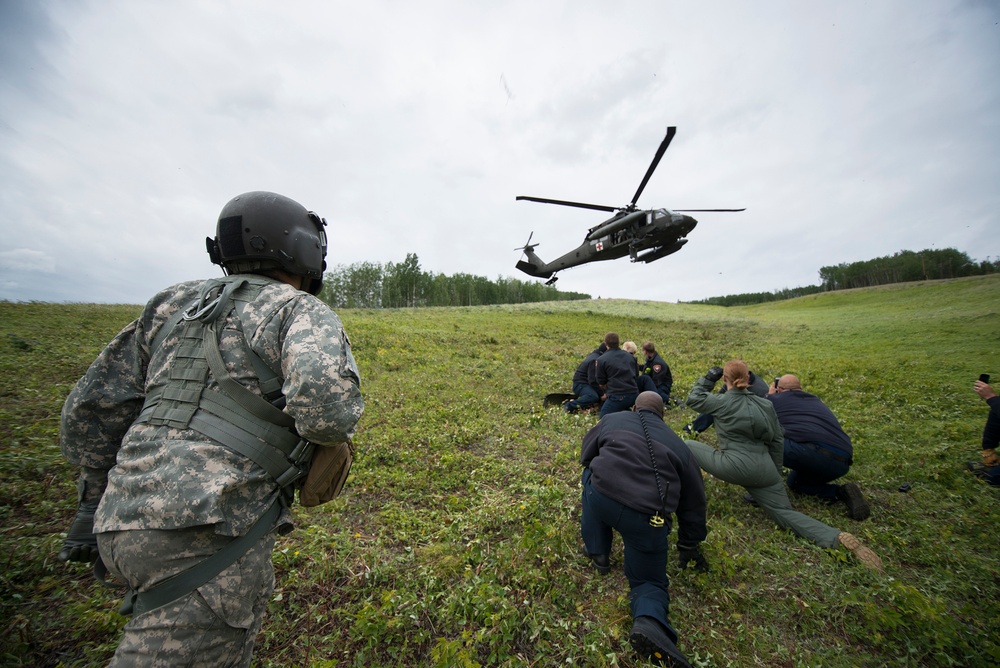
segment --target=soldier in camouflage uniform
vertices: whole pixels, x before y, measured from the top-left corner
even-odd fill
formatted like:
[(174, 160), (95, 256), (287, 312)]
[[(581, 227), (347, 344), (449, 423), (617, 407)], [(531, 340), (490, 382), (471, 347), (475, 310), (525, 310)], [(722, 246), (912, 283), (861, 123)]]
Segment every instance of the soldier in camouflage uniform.
[[(288, 506), (294, 479), (308, 467), (308, 458), (271, 448), (270, 443), (312, 442), (318, 449), (349, 441), (364, 408), (358, 373), (345, 332), (337, 315), (318, 298), (326, 256), (325, 221), (292, 200), (273, 193), (252, 192), (230, 200), (220, 215), (217, 238), (208, 240), (210, 256), (228, 274), (225, 278), (180, 283), (152, 297), (139, 318), (124, 328), (100, 354), (67, 398), (62, 414), (61, 447), (68, 461), (80, 466), (79, 511), (60, 554), (62, 560), (93, 561), (99, 557), (111, 573), (137, 593), (137, 601), (169, 577), (184, 574), (241, 537), (249, 541), (233, 562), (190, 591), (173, 591), (155, 602), (137, 606), (110, 665), (163, 665), (247, 666), (275, 583), (271, 558), (275, 532), (285, 533), (293, 528)], [(226, 397), (248, 392), (272, 404), (279, 429), (234, 406)], [(278, 389), (268, 395), (264, 375)]]

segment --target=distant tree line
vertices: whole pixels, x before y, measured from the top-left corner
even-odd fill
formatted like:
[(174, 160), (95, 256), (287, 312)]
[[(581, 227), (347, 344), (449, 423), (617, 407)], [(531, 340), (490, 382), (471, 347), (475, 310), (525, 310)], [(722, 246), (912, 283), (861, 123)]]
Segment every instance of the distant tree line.
[(721, 306), (733, 306), (748, 305), (773, 301), (785, 300), (825, 291), (822, 286), (806, 286), (772, 292), (746, 293), (716, 297), (695, 301), (691, 303), (707, 304)]
[(874, 286), (894, 283), (962, 277), (1000, 272), (1000, 260), (976, 262), (965, 253), (951, 248), (939, 250), (929, 249), (918, 252), (904, 251), (870, 260), (823, 267), (819, 270), (821, 285), (779, 290), (775, 292), (747, 293), (710, 298), (691, 302), (724, 306), (746, 305), (788, 299), (826, 291)]
[(821, 268), (819, 272), (824, 290), (832, 290), (865, 287), (895, 283), (925, 280), (944, 279), (993, 273), (1000, 271), (1000, 260), (992, 262), (988, 259), (982, 262), (973, 261), (966, 253), (949, 248), (938, 250), (929, 249), (918, 252), (902, 251), (891, 256)]
[(319, 298), (335, 308), (388, 308), (442, 306), (468, 306), (590, 299), (591, 295), (575, 292), (560, 292), (556, 288), (536, 282), (526, 282), (514, 278), (498, 277), (494, 282), (485, 277), (461, 273), (450, 276), (421, 271), (417, 254), (408, 253), (404, 261), (384, 263), (362, 262), (349, 265), (338, 265), (327, 271)]

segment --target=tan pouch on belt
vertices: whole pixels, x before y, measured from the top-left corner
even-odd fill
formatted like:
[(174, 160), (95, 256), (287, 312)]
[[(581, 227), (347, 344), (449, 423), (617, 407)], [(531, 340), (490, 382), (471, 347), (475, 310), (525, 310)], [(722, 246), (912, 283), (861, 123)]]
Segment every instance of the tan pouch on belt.
[(348, 477), (353, 459), (353, 443), (347, 442), (328, 446), (317, 445), (313, 454), (309, 471), (302, 486), (299, 491), (299, 501), (302, 506), (311, 507), (323, 504), (337, 497), (340, 493)]

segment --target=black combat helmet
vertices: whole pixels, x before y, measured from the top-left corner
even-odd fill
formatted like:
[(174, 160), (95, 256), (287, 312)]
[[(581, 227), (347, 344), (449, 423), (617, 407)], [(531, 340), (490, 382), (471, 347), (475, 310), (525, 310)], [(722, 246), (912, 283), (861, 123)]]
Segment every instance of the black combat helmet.
[(236, 196), (225, 205), (220, 214), (215, 238), (206, 238), (207, 248), (212, 262), (221, 265), (227, 274), (250, 273), (271, 269), (281, 269), (291, 274), (304, 277), (303, 289), (315, 295), (319, 293), (326, 264), (327, 241), (324, 229), (327, 221), (290, 198), (271, 192), (255, 191)]

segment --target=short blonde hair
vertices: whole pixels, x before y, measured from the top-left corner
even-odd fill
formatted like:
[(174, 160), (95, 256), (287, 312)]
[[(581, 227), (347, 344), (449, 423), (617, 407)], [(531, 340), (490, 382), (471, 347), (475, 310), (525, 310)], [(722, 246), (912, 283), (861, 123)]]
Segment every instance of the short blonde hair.
[(735, 359), (730, 361), (724, 366), (723, 379), (732, 386), (737, 389), (746, 389), (750, 386), (749, 379), (749, 371), (746, 363), (741, 360)]
[(635, 343), (631, 341), (627, 341), (622, 345), (622, 349), (629, 353), (634, 355), (638, 351)]

